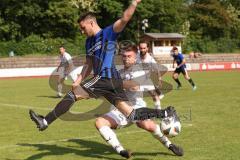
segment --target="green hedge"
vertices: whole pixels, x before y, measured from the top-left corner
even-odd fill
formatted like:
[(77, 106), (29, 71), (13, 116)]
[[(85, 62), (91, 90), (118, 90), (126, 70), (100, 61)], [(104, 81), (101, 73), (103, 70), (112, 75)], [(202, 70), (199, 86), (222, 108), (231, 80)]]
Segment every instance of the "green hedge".
[(64, 45), (64, 46), (69, 53), (73, 55), (84, 54), (85, 52), (84, 43), (85, 45), (85, 40), (82, 36), (78, 36), (79, 38), (75, 40), (69, 39), (63, 39), (59, 38), (53, 39), (44, 39), (41, 37), (37, 35), (32, 35), (19, 42), (10, 41), (6, 42), (0, 42), (0, 56), (3, 57), (8, 56), (10, 51), (14, 51), (15, 55), (20, 56), (25, 55), (29, 55), (29, 54), (33, 55), (37, 54), (37, 55), (41, 54), (46, 55), (57, 55), (58, 52), (59, 54), (59, 46)]
[[(28, 37), (19, 42), (12, 41), (4, 42), (0, 42), (0, 57), (4, 57), (8, 56), (10, 51), (14, 51), (15, 55), (19, 56), (26, 55), (57, 55), (59, 52), (59, 47), (60, 45), (64, 45), (67, 51), (68, 52), (73, 55), (84, 54), (85, 54), (85, 38), (80, 35), (76, 35), (76, 40), (68, 39), (54, 38), (56, 39), (44, 39), (41, 37), (37, 35), (32, 35)], [(191, 37), (186, 37), (183, 44), (183, 51), (184, 53), (188, 53), (191, 51), (196, 51), (206, 53), (230, 53), (240, 49), (239, 44), (240, 46), (240, 40), (234, 39), (222, 38), (217, 41), (213, 41), (208, 38), (203, 39), (197, 38), (196, 37), (198, 36), (193, 36)]]
[(188, 37), (184, 40), (183, 47), (183, 52), (186, 53), (193, 51), (195, 51), (205, 53), (231, 53), (235, 51), (240, 49), (239, 43), (240, 45), (240, 40), (227, 38), (221, 38), (217, 40), (214, 41), (208, 38), (200, 39), (199, 39), (195, 37)]

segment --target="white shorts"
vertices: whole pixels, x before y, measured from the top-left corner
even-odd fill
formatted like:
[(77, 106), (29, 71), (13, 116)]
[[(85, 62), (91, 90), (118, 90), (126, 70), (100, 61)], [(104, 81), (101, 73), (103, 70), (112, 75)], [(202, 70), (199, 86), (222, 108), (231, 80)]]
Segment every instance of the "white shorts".
[[(105, 115), (113, 119), (114, 119), (118, 126), (117, 127), (117, 128), (121, 128), (126, 127), (132, 124), (133, 123), (134, 123), (133, 121), (129, 121), (126, 116), (119, 111), (116, 107), (112, 106), (110, 107), (113, 108), (110, 112), (106, 113)], [(133, 107), (134, 109), (146, 107), (146, 105), (134, 105)]]
[(151, 79), (148, 79), (144, 81), (140, 86), (140, 91), (144, 91), (142, 92), (146, 91), (150, 91), (155, 90), (155, 87)]

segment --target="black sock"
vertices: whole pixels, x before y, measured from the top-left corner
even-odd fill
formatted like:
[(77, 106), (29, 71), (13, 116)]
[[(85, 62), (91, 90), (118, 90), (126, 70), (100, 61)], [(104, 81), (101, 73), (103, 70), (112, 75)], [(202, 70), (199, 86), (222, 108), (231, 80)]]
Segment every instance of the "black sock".
[(65, 113), (69, 110), (76, 100), (76, 98), (73, 92), (71, 90), (70, 92), (66, 94), (63, 98), (56, 106), (53, 111), (50, 112), (46, 115), (45, 120), (49, 123), (47, 124), (51, 124), (54, 121), (60, 116)]
[(129, 115), (128, 119), (132, 121), (135, 120), (143, 120), (150, 119), (155, 117), (156, 118), (164, 118), (165, 116), (165, 110), (154, 109), (146, 108), (137, 108), (139, 109), (134, 109), (130, 115)]
[(175, 80), (175, 82), (179, 85), (177, 86), (181, 86), (181, 84), (178, 78), (173, 80)]
[(195, 85), (192, 79), (191, 78), (188, 80), (190, 84), (194, 87)]

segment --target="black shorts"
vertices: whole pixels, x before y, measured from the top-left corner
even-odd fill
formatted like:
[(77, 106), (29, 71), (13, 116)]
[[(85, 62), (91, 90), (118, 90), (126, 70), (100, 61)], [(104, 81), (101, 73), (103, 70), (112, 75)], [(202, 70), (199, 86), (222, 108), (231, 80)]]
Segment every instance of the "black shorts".
[(105, 97), (111, 104), (115, 105), (115, 104), (117, 100), (124, 101), (128, 101), (128, 99), (123, 89), (123, 84), (121, 79), (107, 78), (101, 78), (100, 76), (96, 76), (80, 84), (85, 91), (87, 91), (90, 96), (90, 97), (94, 98)]
[(186, 68), (182, 67), (178, 68), (176, 68), (174, 72), (175, 73), (179, 74), (182, 73), (184, 75), (186, 75), (187, 71), (186, 72)]

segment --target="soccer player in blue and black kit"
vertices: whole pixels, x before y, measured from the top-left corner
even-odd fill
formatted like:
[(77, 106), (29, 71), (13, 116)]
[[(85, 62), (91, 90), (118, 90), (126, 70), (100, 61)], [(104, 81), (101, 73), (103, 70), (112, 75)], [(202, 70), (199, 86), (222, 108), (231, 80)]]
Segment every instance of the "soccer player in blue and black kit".
[(182, 54), (180, 53), (179, 52), (177, 47), (173, 47), (173, 50), (172, 48), (173, 55), (172, 55), (174, 59), (173, 60), (173, 66), (174, 68), (174, 64), (177, 63), (177, 66), (173, 74), (173, 78), (176, 82), (178, 84), (177, 89), (178, 89), (182, 86), (178, 78), (178, 77), (181, 72), (184, 76), (186, 80), (188, 80), (191, 85), (192, 85), (194, 91), (197, 87), (196, 86), (191, 78), (190, 78), (186, 69), (186, 62)]
[[(92, 98), (104, 97), (129, 119), (131, 121), (136, 120), (140, 120), (149, 119), (155, 117), (159, 118), (163, 118), (167, 116), (172, 116), (175, 112), (174, 108), (170, 106), (165, 109), (160, 110), (156, 109), (145, 108), (133, 109), (128, 103), (128, 99), (126, 96), (122, 86), (122, 81), (117, 70), (116, 69), (114, 63), (114, 56), (116, 52), (116, 41), (119, 34), (124, 28), (134, 13), (138, 4), (142, 1), (140, 0), (133, 0), (129, 7), (125, 10), (122, 17), (113, 24), (102, 29), (98, 24), (96, 18), (94, 14), (90, 12), (85, 14), (80, 17), (78, 21), (81, 31), (88, 37), (86, 41), (86, 61), (80, 74), (76, 81), (72, 85), (72, 90), (68, 92), (52, 111), (48, 113), (45, 117), (41, 116), (30, 110), (30, 115), (31, 119), (35, 122), (40, 131), (44, 130), (54, 121), (63, 114), (66, 113), (77, 100)], [(90, 75), (91, 71), (93, 71), (93, 77), (85, 81), (83, 80)], [(126, 152), (121, 154), (126, 158), (129, 154)]]

